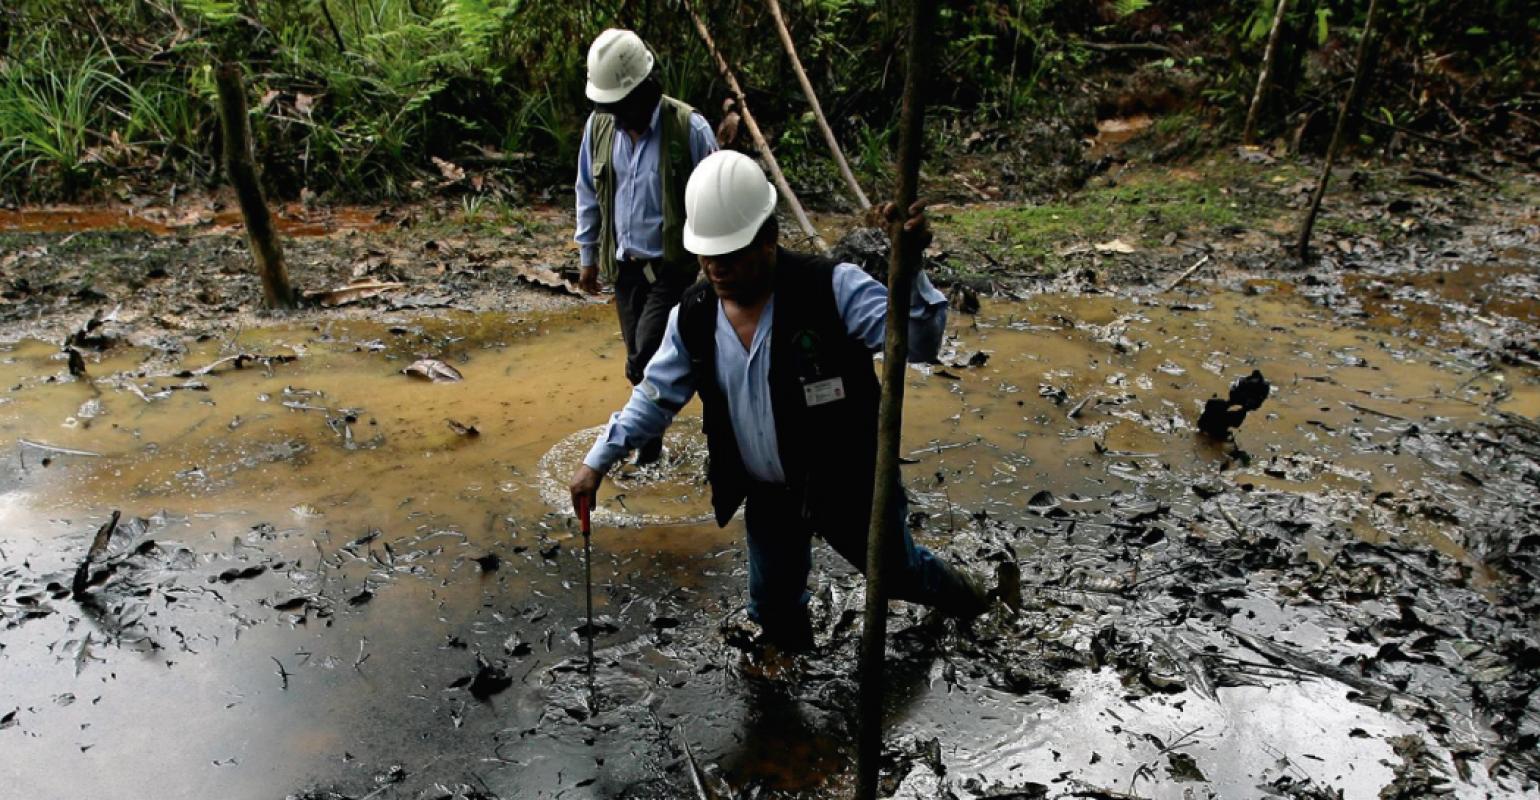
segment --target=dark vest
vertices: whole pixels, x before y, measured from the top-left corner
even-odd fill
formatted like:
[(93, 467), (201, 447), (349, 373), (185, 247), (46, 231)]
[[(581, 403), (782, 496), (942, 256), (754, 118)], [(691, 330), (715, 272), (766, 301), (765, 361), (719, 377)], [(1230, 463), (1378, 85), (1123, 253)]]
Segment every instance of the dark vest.
[[(691, 118), (695, 109), (664, 94), (661, 99), (659, 116), (660, 140), (659, 177), (663, 202), (663, 258), (665, 262), (683, 266), (693, 272), (696, 260), (681, 246), (684, 220), (684, 190), (693, 168), (690, 144)], [(590, 165), (601, 216), (601, 225), (598, 257), (601, 277), (612, 286), (619, 275), (615, 256), (617, 237), (614, 208), (617, 182), (612, 157), (617, 121), (611, 113), (595, 111), (592, 115), (590, 135)]]
[[(847, 509), (870, 510), (875, 468), (876, 430), (880, 390), (870, 349), (847, 332), (837, 306), (832, 284), (835, 261), (778, 249), (775, 274), (769, 381), (779, 454), (789, 489), (802, 501), (801, 513), (808, 518)], [(690, 360), (692, 377), (703, 404), (703, 424), (708, 446), (708, 475), (717, 522), (724, 527), (745, 499), (751, 480), (743, 465), (729, 414), (727, 397), (721, 389), (716, 372), (716, 330), (719, 301), (709, 283), (703, 280), (686, 292), (679, 305), (679, 325)], [(804, 388), (836, 378), (843, 383), (844, 398), (810, 406)]]

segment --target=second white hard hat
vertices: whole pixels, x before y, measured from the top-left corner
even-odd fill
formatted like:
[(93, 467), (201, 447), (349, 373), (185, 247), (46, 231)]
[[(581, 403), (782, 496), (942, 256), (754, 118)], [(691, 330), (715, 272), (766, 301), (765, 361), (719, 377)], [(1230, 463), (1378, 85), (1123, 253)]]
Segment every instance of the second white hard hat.
[(760, 167), (749, 157), (736, 151), (724, 150), (711, 154), (698, 163), (690, 177), (685, 190), (686, 218), (683, 231), (683, 246), (696, 255), (715, 256), (737, 251), (752, 242), (763, 223), (774, 213), (778, 195)]
[(654, 63), (654, 56), (637, 34), (629, 30), (607, 29), (595, 39), (588, 52), (586, 96), (596, 103), (612, 103), (621, 100), (650, 74)]

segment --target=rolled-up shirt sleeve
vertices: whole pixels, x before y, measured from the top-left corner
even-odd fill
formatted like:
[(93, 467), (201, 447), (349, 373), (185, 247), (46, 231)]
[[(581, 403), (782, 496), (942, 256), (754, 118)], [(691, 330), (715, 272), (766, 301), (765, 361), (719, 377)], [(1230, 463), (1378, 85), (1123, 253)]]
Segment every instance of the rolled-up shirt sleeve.
[(592, 174), (590, 139), (593, 119), (591, 114), (584, 128), (580, 146), (576, 182), (576, 229), (574, 239), (580, 247), (580, 264), (585, 267), (596, 265), (600, 230), (600, 211)]
[(718, 149), (715, 135), (709, 124), (701, 114), (697, 112), (690, 115), (690, 143), (691, 155), (693, 164), (697, 164), (703, 159)]
[[(835, 267), (833, 279), (836, 302), (847, 331), (859, 339), (875, 352), (884, 347), (887, 300), (887, 288), (855, 265), (846, 263)], [(924, 272), (918, 272), (915, 277), (909, 305), (908, 345), (907, 360), (911, 363), (926, 363), (937, 359), (944, 336), (947, 317), (947, 301), (945, 295), (935, 288)]]
[(678, 305), (670, 311), (662, 342), (645, 369), (643, 381), (635, 387), (629, 400), (621, 410), (613, 415), (598, 439), (583, 460), (584, 465), (602, 473), (624, 457), (627, 452), (661, 436), (679, 411), (692, 397), (695, 389), (690, 370), (690, 361), (678, 325)]

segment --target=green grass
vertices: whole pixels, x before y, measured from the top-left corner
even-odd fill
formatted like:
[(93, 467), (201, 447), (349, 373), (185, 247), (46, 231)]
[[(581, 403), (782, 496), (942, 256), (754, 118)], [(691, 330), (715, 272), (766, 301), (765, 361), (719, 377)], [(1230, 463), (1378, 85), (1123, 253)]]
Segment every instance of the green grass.
[[(1175, 233), (1184, 244), (1226, 238), (1249, 231), (1274, 232), (1293, 223), (1299, 212), (1290, 208), (1280, 190), (1308, 177), (1308, 170), (1288, 162), (1263, 166), (1220, 156), (1188, 167), (1142, 169), (1119, 176), (1114, 186), (1104, 177), (1095, 178), (1084, 190), (1063, 199), (1029, 205), (966, 208), (938, 215), (938, 228), (985, 253), (1003, 265), (1050, 273), (1060, 270), (1072, 252), (1118, 239), (1140, 250), (1160, 249), (1168, 234)], [(1322, 218), (1323, 229), (1334, 230), (1357, 222)]]
[(528, 208), (505, 196), (489, 194), (463, 194), (455, 204), (436, 207), (420, 223), (418, 233), (429, 232), (436, 235), (451, 236), (467, 235), (472, 236), (514, 238), (525, 241), (550, 233), (550, 226)]
[(1059, 254), (1070, 248), (1118, 239), (1140, 249), (1159, 247), (1165, 235), (1173, 231), (1186, 238), (1216, 235), (1224, 229), (1262, 222), (1255, 203), (1222, 193), (1222, 184), (1174, 177), (1166, 177), (1133, 185), (1091, 187), (1065, 200), (1018, 207), (990, 207), (958, 211), (942, 224), (991, 254), (1002, 263), (1022, 262), (1037, 264), (1053, 270), (1064, 260)]

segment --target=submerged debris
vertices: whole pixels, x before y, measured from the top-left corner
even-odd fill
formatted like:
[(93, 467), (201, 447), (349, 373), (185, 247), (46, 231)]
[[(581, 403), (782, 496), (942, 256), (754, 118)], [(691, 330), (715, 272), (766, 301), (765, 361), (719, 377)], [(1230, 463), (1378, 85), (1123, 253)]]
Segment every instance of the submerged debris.
[(512, 680), (500, 666), (487, 662), (479, 653), (476, 658), (477, 670), (473, 675), (463, 677), (450, 684), (451, 688), (466, 688), (477, 701), (486, 702), (493, 696), (502, 692), (512, 685)]
[(1251, 374), (1232, 383), (1228, 399), (1211, 398), (1205, 402), (1204, 409), (1197, 422), (1198, 429), (1207, 436), (1222, 440), (1227, 439), (1232, 431), (1243, 423), (1248, 413), (1257, 410), (1270, 393), (1271, 387), (1259, 370), (1254, 370)]
[(457, 382), (463, 380), (463, 375), (452, 366), (437, 359), (421, 359), (402, 369), (402, 373), (409, 376), (429, 380), (433, 382)]
[(83, 597), (90, 581), (90, 569), (93, 563), (105, 550), (121, 518), (121, 512), (116, 509), (112, 511), (110, 519), (98, 529), (84, 558), (75, 572), (71, 585), (71, 594), (78, 600)]

